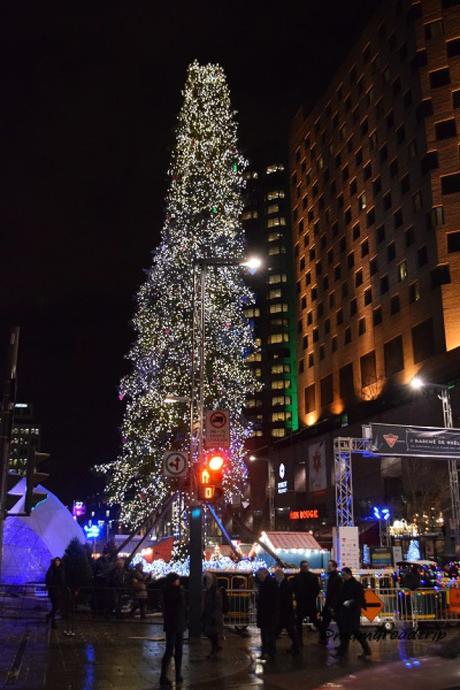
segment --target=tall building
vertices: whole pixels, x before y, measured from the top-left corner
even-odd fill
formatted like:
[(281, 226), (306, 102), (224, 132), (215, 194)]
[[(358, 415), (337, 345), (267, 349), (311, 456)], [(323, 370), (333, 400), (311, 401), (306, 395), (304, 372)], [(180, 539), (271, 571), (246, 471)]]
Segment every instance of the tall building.
[(290, 144), (291, 191), (297, 301), (297, 343), (300, 422), (310, 427), (327, 415), (339, 414), (360, 401), (375, 400), (394, 386), (408, 383), (414, 375), (435, 364), (460, 347), (460, 156), (460, 2), (456, 0), (424, 0), (412, 3), (402, 0), (385, 2), (312, 110), (298, 112), (293, 123)]
[(254, 369), (262, 389), (246, 402), (246, 416), (253, 422), (254, 434), (250, 447), (254, 449), (268, 446), (275, 440), (298, 428), (297, 367), (295, 324), (295, 304), (292, 278), (293, 272), (291, 241), (288, 179), (284, 163), (274, 163), (258, 170), (252, 169), (247, 175), (247, 189), (243, 218), (249, 254), (256, 254), (263, 259), (263, 268), (250, 279), (256, 298), (255, 306), (246, 309), (246, 314), (253, 322), (259, 351), (249, 357), (248, 364)]
[(32, 405), (28, 403), (15, 403), (14, 409), (13, 424), (11, 442), (11, 450), (10, 469), (16, 470), (21, 473), (25, 472), (28, 455), (31, 449), (36, 451), (40, 451), (40, 426), (35, 422)]

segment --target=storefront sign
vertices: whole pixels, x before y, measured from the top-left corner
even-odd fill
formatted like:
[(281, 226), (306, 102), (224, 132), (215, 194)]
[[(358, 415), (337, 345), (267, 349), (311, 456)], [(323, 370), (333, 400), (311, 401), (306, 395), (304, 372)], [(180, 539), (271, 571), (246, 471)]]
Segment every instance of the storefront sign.
[(372, 439), (370, 451), (376, 455), (391, 456), (429, 457), (438, 458), (460, 458), (460, 429), (449, 429), (438, 427), (422, 427), (416, 426), (373, 423), (363, 426), (363, 437)]
[(315, 519), (319, 519), (320, 515), (319, 514), (319, 510), (316, 508), (312, 509), (309, 509), (290, 511), (289, 516), (289, 520), (300, 520)]
[(285, 463), (281, 462), (278, 468), (278, 472), (277, 493), (282, 494), (287, 493), (288, 489), (288, 483), (286, 479), (285, 480), (286, 474), (286, 468)]

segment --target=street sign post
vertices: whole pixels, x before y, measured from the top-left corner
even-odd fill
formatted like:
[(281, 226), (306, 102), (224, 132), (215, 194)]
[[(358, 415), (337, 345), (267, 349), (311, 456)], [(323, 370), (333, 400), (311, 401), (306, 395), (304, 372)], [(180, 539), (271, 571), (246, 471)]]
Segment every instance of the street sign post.
[(163, 459), (163, 473), (165, 477), (176, 478), (186, 476), (188, 465), (188, 454), (180, 451), (169, 451), (164, 454)]
[(383, 610), (384, 604), (383, 600), (372, 590), (366, 589), (364, 593), (364, 596), (366, 604), (366, 608), (361, 610), (362, 615), (366, 617), (371, 624), (374, 620), (381, 612)]
[(207, 410), (205, 417), (205, 428), (204, 445), (206, 449), (221, 448), (228, 449), (230, 446), (230, 432), (229, 411), (224, 409), (220, 409), (216, 410)]

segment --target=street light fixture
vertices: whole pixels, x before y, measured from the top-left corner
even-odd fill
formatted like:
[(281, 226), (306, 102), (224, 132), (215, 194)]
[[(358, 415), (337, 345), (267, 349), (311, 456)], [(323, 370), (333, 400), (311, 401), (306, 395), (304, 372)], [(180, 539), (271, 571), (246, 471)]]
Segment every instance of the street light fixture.
[[(460, 501), (459, 478), (458, 476), (459, 468), (457, 459), (452, 458), (448, 460), (449, 479), (451, 503), (451, 520), (452, 530), (454, 534), (456, 556), (460, 551)], [(444, 428), (448, 429), (453, 429), (453, 418), (449, 386), (445, 385), (425, 382), (421, 377), (415, 376), (408, 385), (415, 390), (420, 390), (424, 388), (437, 391), (442, 404)]]

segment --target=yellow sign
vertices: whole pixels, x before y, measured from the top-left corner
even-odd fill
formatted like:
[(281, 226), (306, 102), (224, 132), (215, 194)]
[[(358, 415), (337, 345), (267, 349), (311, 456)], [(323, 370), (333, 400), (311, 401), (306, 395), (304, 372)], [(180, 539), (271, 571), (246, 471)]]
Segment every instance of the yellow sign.
[(366, 604), (366, 609), (363, 608), (361, 612), (363, 616), (364, 616), (371, 622), (380, 614), (383, 609), (384, 605), (383, 601), (376, 593), (369, 589), (366, 589), (364, 593)]

